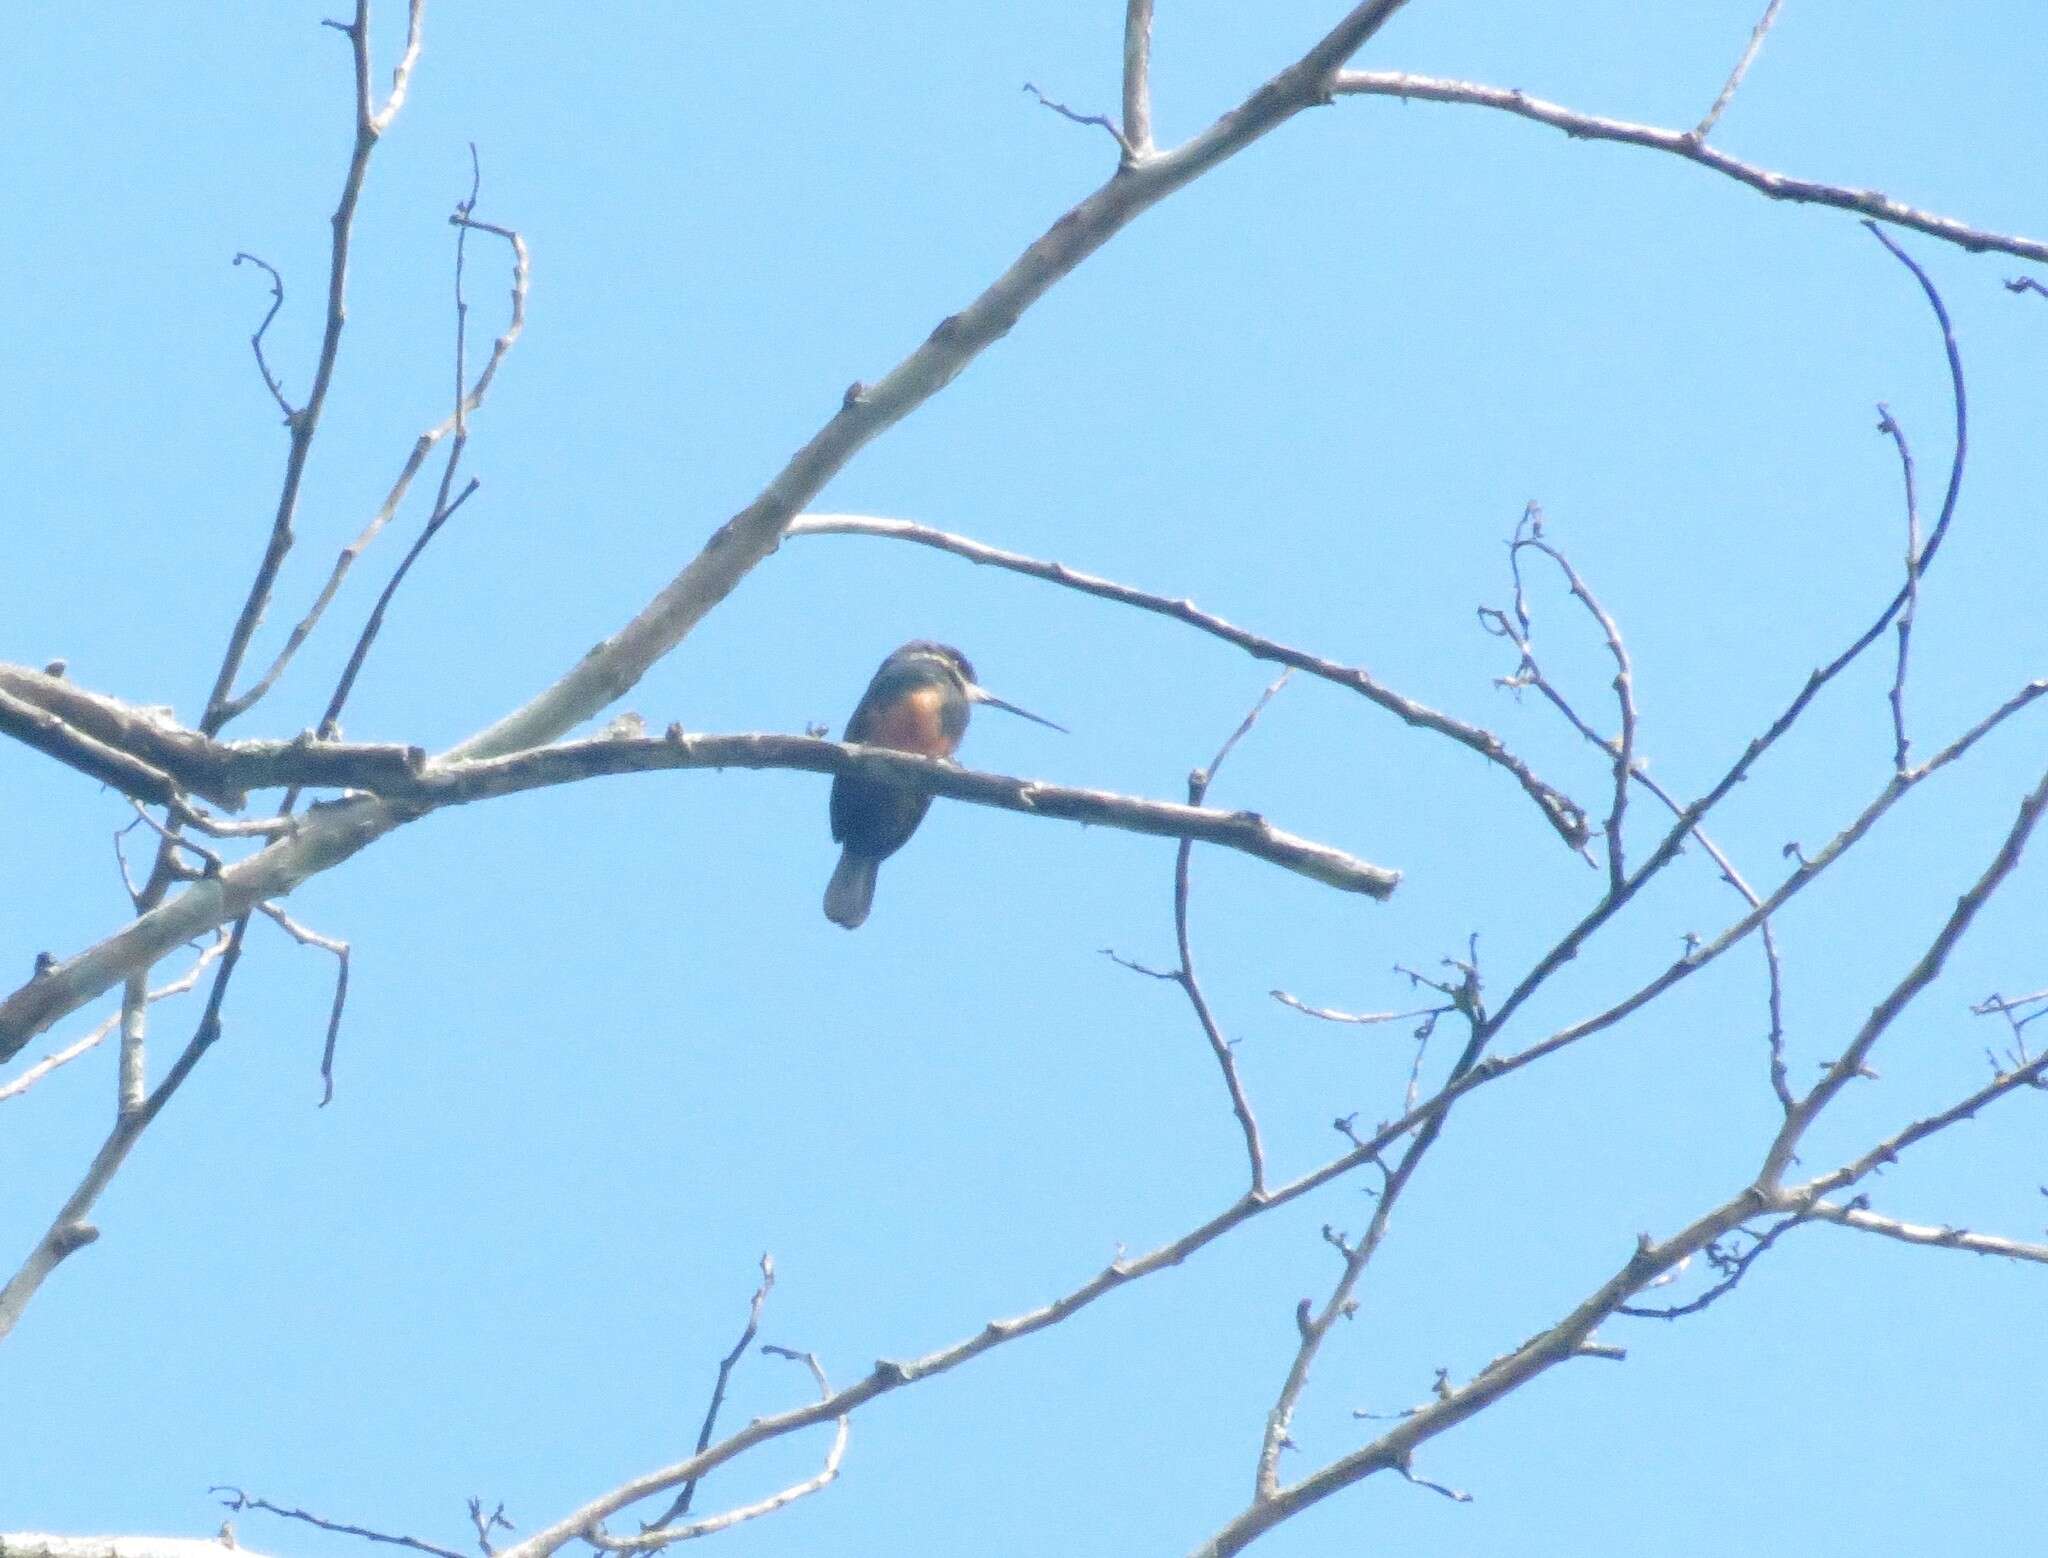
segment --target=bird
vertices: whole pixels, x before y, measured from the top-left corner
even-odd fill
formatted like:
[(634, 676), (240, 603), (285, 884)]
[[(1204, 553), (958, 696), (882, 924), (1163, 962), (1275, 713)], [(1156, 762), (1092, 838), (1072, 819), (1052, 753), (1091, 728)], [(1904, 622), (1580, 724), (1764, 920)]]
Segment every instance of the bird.
[[(981, 702), (1066, 733), (1065, 728), (991, 694), (977, 684), (973, 665), (959, 649), (930, 640), (912, 640), (888, 655), (874, 675), (845, 728), (845, 741), (949, 760), (963, 739), (972, 705)], [(843, 773), (834, 779), (830, 804), (831, 833), (843, 852), (824, 894), (824, 912), (831, 921), (849, 930), (859, 927), (870, 913), (880, 862), (907, 843), (931, 805), (930, 791)]]

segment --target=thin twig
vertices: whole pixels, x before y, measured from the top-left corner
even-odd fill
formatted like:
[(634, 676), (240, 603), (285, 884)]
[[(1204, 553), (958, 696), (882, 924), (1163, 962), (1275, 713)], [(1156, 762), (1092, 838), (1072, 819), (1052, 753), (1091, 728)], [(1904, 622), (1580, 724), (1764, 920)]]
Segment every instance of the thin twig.
[(2023, 996), (2008, 998), (1994, 992), (1982, 1001), (1972, 1005), (1970, 1009), (1976, 1015), (2004, 1015), (2016, 1034), (2029, 1024), (2048, 1014), (2048, 989)]
[(1031, 94), (1040, 104), (1064, 118), (1081, 125), (1099, 127), (1109, 133), (1116, 142), (1126, 162), (1134, 160), (1138, 154), (1122, 129), (1106, 116), (1101, 114), (1085, 115), (1063, 103), (1051, 99), (1032, 83), (1028, 82), (1023, 85), (1023, 91)]
[(409, 1536), (391, 1534), (344, 1522), (330, 1520), (303, 1509), (283, 1507), (263, 1498), (252, 1496), (232, 1485), (216, 1485), (208, 1489), (209, 1493), (224, 1494), (222, 1505), (232, 1511), (257, 1510), (333, 1533), (357, 1537), (376, 1544), (391, 1545), (430, 1555), (434, 1558), (468, 1558), (463, 1553)]
[(1470, 1493), (1421, 1477), (1414, 1472), (1411, 1465), (1403, 1463), (1394, 1468), (1411, 1484), (1439, 1494), (1452, 1502), (1461, 1503), (1473, 1503), (1473, 1497)]
[[(1938, 975), (1948, 956), (1969, 930), (1978, 914), (2018, 863), (2025, 846), (2048, 803), (2048, 773), (2021, 802), (2017, 816), (1990, 863), (1957, 902), (1918, 960), (1881, 1000), (1840, 1055), (1782, 1125), (1767, 1152), (1757, 1181), (1775, 1186), (1793, 1158), (1802, 1135), (1850, 1081), (1863, 1074), (1874, 1046), (1913, 999)], [(1828, 1176), (1813, 1185), (1824, 1194), (1852, 1182), (1860, 1173), (1844, 1178)]]
[[(1222, 1074), (1246, 1146), (1251, 1196), (1263, 1196), (1265, 1189), (1265, 1162), (1259, 1128), (1236, 1065), (1231, 1044), (1223, 1034), (1201, 986), (1195, 965), (1189, 923), (1193, 842), (1183, 838), (1176, 855), (1173, 889), (1175, 935), (1180, 963), (1176, 978), (1188, 999)], [(1293, 675), (1289, 669), (1267, 687), (1206, 768), (1191, 772), (1188, 782), (1188, 804), (1200, 807), (1217, 772), (1240, 740), (1246, 736), (1268, 704)]]
[[(522, 236), (512, 229), (475, 220), (471, 214), (480, 173), (473, 168), (472, 199), (459, 206), (449, 222), (458, 228), (458, 337), (465, 327), (466, 304), (459, 297), (463, 252), (461, 239), (470, 230), (480, 230), (504, 239), (513, 251), (513, 268), (509, 321), (467, 393), (459, 390), (454, 411), (418, 436), (393, 484), (360, 532), (342, 548), (313, 603), (294, 625), (271, 664), (247, 690), (230, 700), (231, 715), (240, 713), (273, 688), (326, 613), (356, 561), (396, 515), (427, 457), (443, 440), (456, 435), (466, 436), (467, 422), (484, 403), (501, 366), (523, 333), (531, 276), (530, 256)], [(453, 508), (443, 491), (433, 510), (445, 520)], [(464, 349), (458, 343), (458, 375)]]
[[(1601, 735), (1547, 675), (1535, 651), (1530, 612), (1511, 544), (1510, 565), (1515, 590), (1512, 614), (1493, 608), (1481, 608), (1480, 617), (1490, 631), (1511, 641), (1519, 656), (1518, 670), (1504, 682), (1513, 687), (1534, 686), (1583, 739), (1611, 758), (1616, 755), (1617, 743)], [(1789, 1113), (1793, 1105), (1785, 1064), (1782, 964), (1773, 928), (1767, 916), (1759, 924), (1767, 974), (1768, 1048), (1770, 1082), (1783, 1110)], [(1763, 902), (1734, 864), (1703, 827), (1695, 825), (1690, 834), (1714, 863), (1722, 876), (1753, 910)], [(1628, 764), (1628, 775), (1678, 819), (1684, 815), (1682, 804), (1633, 756)], [(1619, 649), (1619, 635), (1602, 611), (1596, 611), (1620, 667), (1626, 668), (1625, 652)], [(1577, 576), (1553, 546), (1549, 551), (1566, 569), (1569, 577)], [(1537, 513), (1533, 503), (1524, 511), (1524, 525)], [(1609, 816), (1610, 847), (1617, 829), (1613, 816)], [(1624, 701), (1625, 721), (1633, 723), (1632, 707)], [(1616, 884), (1610, 875), (1610, 892)]]
[[(678, 1527), (660, 1525), (632, 1538), (611, 1538), (595, 1528), (586, 1529), (581, 1536), (593, 1547), (606, 1552), (643, 1552), (717, 1533), (774, 1512), (829, 1485), (838, 1476), (850, 1434), (850, 1416), (838, 1415), (835, 1434), (821, 1470), (811, 1477), (760, 1500)], [(765, 1354), (806, 1364), (818, 1387), (822, 1403), (833, 1399), (828, 1379), (814, 1354), (765, 1343), (760, 1350)]]
[(381, 591), (345, 665), (321, 722), (320, 735), (330, 737), (337, 728), (340, 709), (346, 702), (383, 625), (392, 600), (416, 562), (443, 527), (479, 489), (480, 483), (474, 477), (450, 502), (439, 504)]
[(467, 1502), (468, 1512), (476, 1532), (478, 1548), (483, 1558), (495, 1558), (495, 1548), (489, 1534), (495, 1529), (516, 1530), (514, 1523), (506, 1516), (504, 1504), (501, 1500), (487, 1516), (483, 1510), (481, 1496), (471, 1496)]
[[(766, 1302), (774, 1284), (775, 1270), (772, 1256), (764, 1252), (759, 1261), (761, 1278), (750, 1301), (747, 1319), (739, 1339), (720, 1362), (695, 1447), (700, 1455), (709, 1445), (733, 1370), (757, 1334)], [(646, 1529), (668, 1527), (689, 1511), (700, 1479), (692, 1478), (684, 1486), (670, 1507)]]
[[(1524, 658), (1533, 667), (1527, 646), (1529, 619), (1518, 555), (1527, 548), (1549, 558), (1564, 575), (1571, 595), (1579, 600), (1599, 628), (1617, 670), (1612, 684), (1619, 708), (1619, 734), (1611, 740), (1593, 738), (1610, 755), (1613, 775), (1613, 798), (1605, 826), (1610, 888), (1619, 890), (1626, 877), (1623, 825), (1628, 799), (1628, 786), (1637, 766), (1635, 757), (1637, 720), (1631, 661), (1614, 619), (1599, 602), (1565, 554), (1544, 538), (1540, 510), (1534, 502), (1527, 505), (1509, 549)], [(1563, 700), (1546, 681), (1541, 685), (1554, 702), (1563, 707)], [(1590, 730), (1581, 724), (1581, 731), (1591, 736)]]
[(1723, 1251), (1717, 1242), (1709, 1244), (1702, 1253), (1721, 1275), (1721, 1280), (1689, 1302), (1672, 1306), (1643, 1306), (1624, 1304), (1616, 1305), (1613, 1313), (1634, 1318), (1651, 1318), (1672, 1321), (1702, 1312), (1737, 1287), (1757, 1260), (1784, 1234), (1809, 1219), (1810, 1213), (1803, 1211), (1785, 1217), (1760, 1235), (1738, 1228), (1734, 1234), (1747, 1235), (1750, 1242), (1739, 1250)]
[(333, 1068), (339, 1030), (348, 994), (351, 948), (348, 942), (325, 936), (300, 924), (274, 903), (266, 902), (258, 906), (259, 910), (301, 945), (314, 947), (336, 956), (338, 964), (336, 980), (323, 1046), (321, 1073), (323, 1085), (322, 1108), (331, 1102), (334, 1094)]
[(232, 704), (229, 695), (268, 604), (280, 570), (295, 540), (293, 526), (308, 460), (335, 373), (345, 321), (348, 265), (356, 214), (374, 149), (402, 103), (405, 83), (419, 54), (422, 0), (411, 0), (407, 48), (395, 77), (392, 96), (380, 113), (370, 105), (369, 0), (356, 0), (352, 22), (335, 25), (350, 41), (357, 97), (355, 136), (340, 198), (331, 221), (331, 241), (325, 322), (315, 370), (305, 404), (287, 416), (290, 450), (266, 548), (233, 628), (198, 728), (211, 737), (255, 699)]
[(1763, 15), (1754, 27), (1744, 51), (1709, 110), (1692, 132), (1694, 139), (1704, 142), (1733, 99), (1777, 18), (1783, 0), (1769, 0)]
[(1374, 1025), (1439, 1015), (1452, 1009), (1449, 1005), (1398, 1011), (1355, 1013), (1311, 1005), (1284, 991), (1276, 989), (1268, 992), (1272, 998), (1284, 1005), (1320, 1020), (1341, 1024)]
[(1893, 439), (1902, 467), (1907, 538), (1905, 562), (1906, 600), (1896, 622), (1897, 648), (1895, 670), (1888, 698), (1893, 723), (1895, 770), (1902, 772), (1908, 767), (1910, 748), (1904, 704), (1912, 630), (1917, 611), (1921, 561), (1919, 538), (1920, 529), (1914, 460), (1904, 431), (1888, 407), (1880, 402), (1878, 430)]
[(264, 338), (283, 305), (285, 298), (281, 275), (271, 264), (250, 253), (238, 252), (231, 261), (236, 267), (246, 261), (260, 268), (269, 276), (272, 286), (272, 303), (249, 341), (263, 381), (279, 406), (288, 425), (297, 414), (285, 396), (280, 382), (269, 366), (264, 349)]

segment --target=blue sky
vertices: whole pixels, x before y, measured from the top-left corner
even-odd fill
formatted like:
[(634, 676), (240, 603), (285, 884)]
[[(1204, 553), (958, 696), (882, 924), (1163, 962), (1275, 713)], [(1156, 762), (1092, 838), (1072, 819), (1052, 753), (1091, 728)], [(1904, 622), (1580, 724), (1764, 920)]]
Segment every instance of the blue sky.
[[(213, 1482), (460, 1546), (471, 1492), (533, 1526), (686, 1449), (767, 1249), (781, 1272), (762, 1338), (815, 1351), (835, 1381), (971, 1334), (1201, 1220), (1238, 1192), (1239, 1146), (1206, 1046), (1176, 993), (1098, 955), (1171, 963), (1170, 844), (944, 803), (883, 875), (874, 919), (849, 937), (817, 912), (834, 856), (815, 775), (691, 773), (604, 781), (434, 816), (294, 894), (293, 913), (356, 947), (335, 1105), (315, 1111), (330, 965), (259, 926), (218, 1046), (98, 1209), (104, 1239), (60, 1270), (0, 1352), (0, 1411), (36, 1432), (0, 1478), (0, 1528), (205, 1534)], [(1508, 596), (1504, 540), (1532, 498), (1628, 635), (1654, 773), (1694, 794), (1890, 596), (1904, 545), (1895, 453), (1873, 427), (1888, 402), (1937, 492), (1951, 445), (1940, 338), (1909, 275), (1844, 214), (1774, 203), (1692, 166), (1467, 108), (1349, 99), (1299, 118), (1118, 236), (937, 399), (858, 458), (816, 506), (912, 518), (1196, 602), (1492, 729), (1582, 801), (1601, 802), (1602, 763), (1539, 703), (1495, 687), (1514, 662), (1473, 613)], [(830, 414), (850, 380), (878, 378), (1113, 167), (1114, 147), (1018, 90), (1115, 112), (1121, 6), (444, 5), (363, 201), (343, 359), (265, 647), (274, 645), (448, 395), (450, 210), (480, 147), (484, 217), (520, 228), (535, 253), (530, 325), (474, 429), (480, 493), (426, 553), (345, 718), (350, 736), (446, 746), (522, 701), (633, 612)], [(14, 18), (0, 271), (0, 451), (14, 494), (0, 537), (0, 654), (194, 719), (266, 531), (284, 440), (246, 348), (266, 298), (241, 249), (287, 278), (271, 359), (303, 393), (347, 131), (346, 49), (310, 6)], [(1419, 1471), (1475, 1494), (1465, 1506), (1380, 1478), (1264, 1540), (1260, 1553), (1866, 1552), (2020, 1548), (2038, 1532), (2039, 1271), (1818, 1228), (1787, 1239), (1728, 1301), (1689, 1322), (1609, 1327), (1629, 1361), (1564, 1368), (1425, 1450)], [(1241, 1507), (1300, 1299), (1336, 1275), (1320, 1224), (1363, 1229), (1369, 1205), (1346, 1181), (1041, 1335), (860, 1413), (840, 1485), (721, 1541), (740, 1553), (1182, 1552)], [(1456, 1114), (1304, 1400), (1293, 1472), (1362, 1442), (1351, 1410), (1405, 1407), (1547, 1325), (1627, 1255), (1739, 1187), (1769, 1134), (1757, 955), (1744, 948), (1630, 1025), (1475, 1097)], [(1266, 995), (1379, 1010), (1477, 934), (1490, 988), (1506, 990), (1598, 888), (1505, 779), (1462, 751), (1314, 682), (1281, 694), (1213, 794), (1407, 873), (1384, 907), (1212, 850), (1196, 856), (1196, 951), (1283, 1176), (1334, 1155), (1333, 1115), (1394, 1113), (1411, 1055), (1404, 1033), (1315, 1025)], [(792, 539), (626, 700), (652, 722), (709, 731), (840, 726), (880, 657), (911, 636), (960, 643), (995, 690), (1073, 729), (979, 716), (962, 758), (998, 770), (1177, 799), (1271, 672), (1176, 625), (898, 544)], [(1792, 0), (1715, 140), (1765, 165), (2039, 236), (2048, 14), (2018, 2), (1906, 14)], [(1954, 533), (1923, 598), (1909, 697), (1924, 753), (2044, 670), (2041, 391), (2048, 305), (1999, 285), (2026, 267), (1902, 233), (1953, 311), (1972, 396), (1970, 471)], [(2048, 753), (2037, 714), (1922, 791), (1782, 921), (1794, 1066), (1815, 1075), (1981, 869)], [(1415, 0), (1358, 63), (1514, 85), (1585, 110), (1682, 128), (1704, 112), (1756, 19), (1751, 1), (1672, 7)], [(2040, 862), (2030, 860), (1811, 1144), (1817, 1169), (1976, 1084), (1994, 1033), (1966, 1004), (2044, 984)], [(117, 925), (116, 797), (4, 745), (0, 787), (17, 822), (0, 875), (0, 948), (18, 974)], [(1717, 838), (1762, 882), (1851, 816), (1889, 773), (1888, 665), (1856, 669), (1719, 816)], [(1338, 6), (1164, 4), (1155, 41), (1158, 138), (1191, 135), (1317, 37)], [(1923, 1150), (1869, 1188), (1894, 1215), (2040, 1237), (2039, 1106), (2022, 1097)], [(32, 1243), (105, 1129), (113, 1058), (100, 1053), (0, 1107), (1, 1242)], [(1520, 1042), (1607, 1004), (1735, 903), (1695, 857), (1530, 1005)], [(416, 509), (351, 578), (333, 625), (239, 733), (289, 734), (312, 722)], [(1607, 721), (1601, 646), (1546, 580), (1536, 623), (1551, 668)], [(705, 1485), (706, 1509), (803, 1474), (823, 1434), (783, 1444)], [(801, 1371), (754, 1357), (736, 1381), (731, 1424), (803, 1398)], [(500, 256), (480, 245), (469, 286), (479, 333), (498, 328)], [(329, 1542), (245, 1517), (243, 1540), (282, 1553)], [(158, 1009), (158, 1065), (195, 1012)]]

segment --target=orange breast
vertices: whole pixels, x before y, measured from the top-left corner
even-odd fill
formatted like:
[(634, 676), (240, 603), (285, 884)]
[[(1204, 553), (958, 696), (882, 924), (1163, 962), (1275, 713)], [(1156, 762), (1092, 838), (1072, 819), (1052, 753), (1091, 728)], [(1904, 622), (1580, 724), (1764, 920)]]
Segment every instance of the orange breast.
[(917, 688), (877, 711), (864, 738), (869, 743), (930, 757), (950, 757), (956, 745), (947, 739), (940, 719), (945, 697), (940, 687), (926, 686)]

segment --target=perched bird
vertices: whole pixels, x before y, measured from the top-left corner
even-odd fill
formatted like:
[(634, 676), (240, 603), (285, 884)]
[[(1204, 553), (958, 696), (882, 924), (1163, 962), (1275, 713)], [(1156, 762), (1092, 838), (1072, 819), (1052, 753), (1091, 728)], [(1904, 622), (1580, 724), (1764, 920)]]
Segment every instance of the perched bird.
[[(846, 726), (844, 740), (942, 759), (950, 758), (962, 741), (973, 703), (985, 703), (1058, 730), (1064, 728), (992, 695), (976, 684), (973, 666), (958, 649), (931, 641), (916, 639), (890, 654), (875, 674)], [(931, 793), (882, 781), (840, 775), (832, 786), (830, 809), (832, 836), (844, 849), (824, 895), (824, 911), (828, 918), (849, 930), (862, 925), (870, 911), (880, 862), (908, 841), (930, 807)]]

